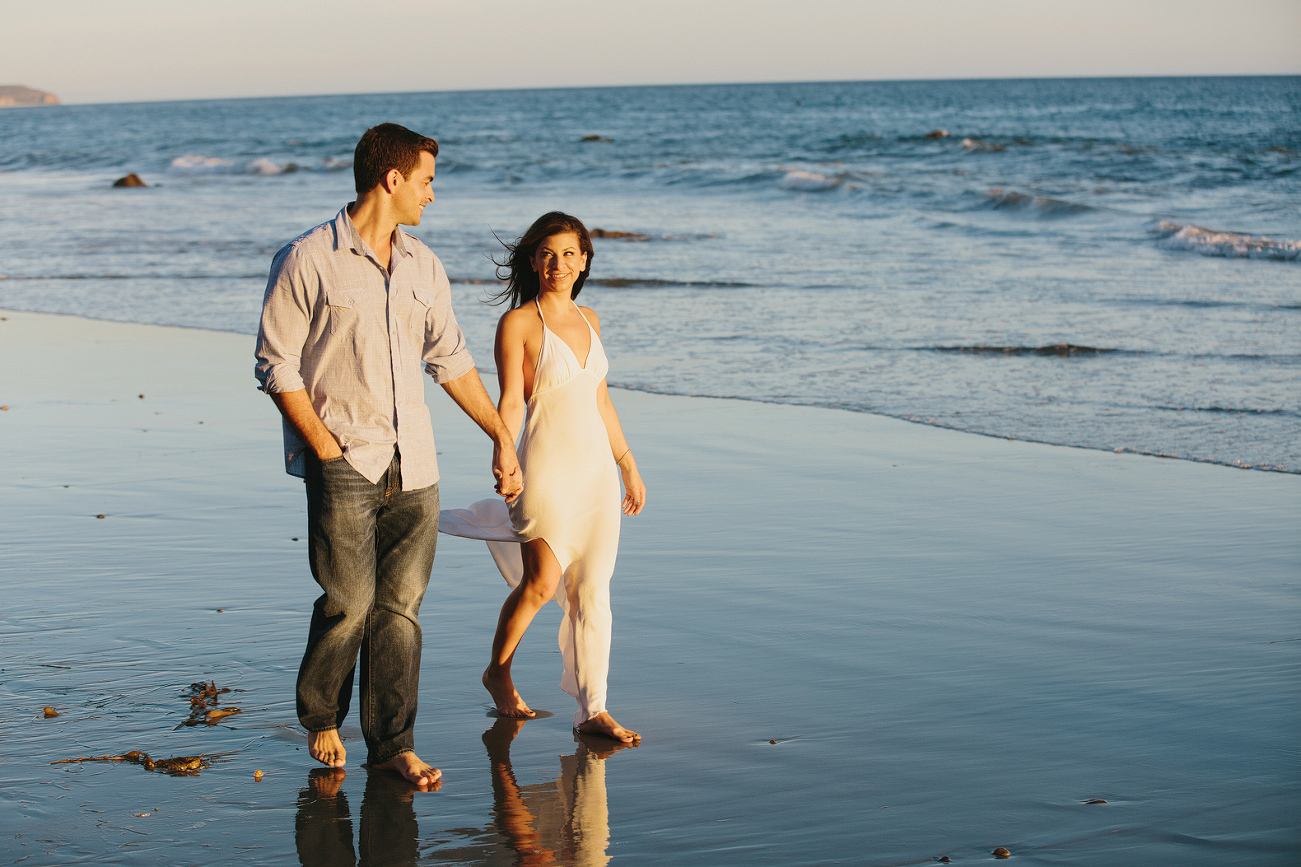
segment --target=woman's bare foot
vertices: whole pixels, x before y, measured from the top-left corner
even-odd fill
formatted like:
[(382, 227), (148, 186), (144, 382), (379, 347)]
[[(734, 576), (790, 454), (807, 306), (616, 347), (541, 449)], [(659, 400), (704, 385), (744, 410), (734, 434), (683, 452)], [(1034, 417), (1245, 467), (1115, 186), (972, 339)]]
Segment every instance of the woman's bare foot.
[(510, 761), (509, 752), (511, 743), (528, 720), (517, 718), (503, 717), (496, 718), (491, 728), (482, 735), (482, 739), (486, 747), (491, 761), (495, 763), (509, 765)]
[(324, 731), (318, 732), (309, 732), (309, 753), (312, 758), (329, 767), (340, 768), (346, 764), (346, 751), (336, 728)]
[(537, 715), (524, 701), (515, 688), (508, 673), (494, 672), (494, 666), (490, 666), (482, 675), (482, 683), (489, 692), (494, 702), (497, 712), (504, 717), (527, 719), (533, 718)]
[(602, 711), (578, 726), (576, 730), (582, 733), (589, 734), (602, 735), (629, 744), (634, 744), (640, 742), (640, 735), (619, 725), (608, 712)]
[(371, 770), (394, 770), (422, 791), (435, 790), (441, 786), (441, 771), (429, 765), (419, 758), (414, 752), (406, 751), (399, 754), (386, 762), (371, 765)]

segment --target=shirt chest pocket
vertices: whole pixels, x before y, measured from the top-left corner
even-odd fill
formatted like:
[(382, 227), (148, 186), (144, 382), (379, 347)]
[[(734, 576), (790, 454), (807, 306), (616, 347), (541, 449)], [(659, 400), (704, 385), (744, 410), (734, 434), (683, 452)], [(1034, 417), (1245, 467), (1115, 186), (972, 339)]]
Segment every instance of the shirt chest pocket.
[(423, 333), (430, 318), (431, 311), (435, 309), (436, 299), (433, 290), (426, 286), (414, 286), (405, 313), (407, 323), (410, 328), (418, 330), (418, 333)]
[(326, 304), (327, 322), (327, 330), (331, 335), (352, 334), (360, 328), (383, 325), (384, 299), (382, 291), (371, 290), (361, 286), (344, 284), (326, 287), (324, 295)]
[(417, 286), (413, 288), (413, 295), (416, 302), (415, 309), (417, 315), (424, 316), (435, 304), (435, 296), (433, 291), (430, 287), (424, 286)]

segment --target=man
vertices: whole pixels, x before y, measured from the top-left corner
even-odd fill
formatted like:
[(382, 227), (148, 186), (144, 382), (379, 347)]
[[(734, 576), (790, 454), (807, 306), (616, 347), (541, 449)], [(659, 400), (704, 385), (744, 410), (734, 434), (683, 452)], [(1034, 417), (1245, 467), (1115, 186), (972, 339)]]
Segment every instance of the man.
[(439, 507), (435, 445), (418, 363), (491, 438), (497, 491), (510, 502), (523, 485), (511, 437), (484, 389), (450, 306), (450, 286), (441, 263), (426, 246), (398, 227), (420, 224), (423, 208), (431, 202), (437, 142), (389, 122), (366, 131), (355, 149), (354, 170), (358, 199), (278, 252), (271, 269), (258, 338), (256, 376), (283, 416), (287, 471), (306, 481), (310, 570), (324, 592), (316, 601), (297, 683), (297, 715), (309, 734), (310, 755), (329, 767), (344, 767), (346, 751), (337, 732), (349, 708), (354, 673), (360, 651), (360, 719), (371, 768), (395, 770), (423, 791), (437, 786), (442, 774), (415, 755), (413, 735), (422, 637), (417, 617), (435, 555)]

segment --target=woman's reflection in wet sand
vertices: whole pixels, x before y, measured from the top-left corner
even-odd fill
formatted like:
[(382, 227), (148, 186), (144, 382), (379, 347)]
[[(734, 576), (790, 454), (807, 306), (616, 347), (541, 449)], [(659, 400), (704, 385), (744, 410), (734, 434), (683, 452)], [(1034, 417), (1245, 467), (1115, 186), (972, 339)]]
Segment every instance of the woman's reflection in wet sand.
[(418, 826), (413, 806), (414, 789), (409, 782), (392, 773), (368, 772), (362, 803), (358, 851), (354, 853), (352, 820), (346, 795), (341, 790), (345, 774), (342, 769), (318, 768), (310, 771), (307, 787), (300, 791), (295, 822), (295, 838), (300, 863), (306, 867), (353, 867), (357, 865), (400, 865), (415, 864), (418, 856)]
[(605, 779), (605, 758), (630, 745), (597, 736), (574, 734), (578, 746), (573, 756), (560, 756), (561, 774), (555, 782), (519, 786), (512, 771), (509, 752), (511, 743), (527, 720), (502, 717), (483, 736), (491, 766), (497, 827), (517, 854), (519, 867), (541, 867), (545, 865), (573, 865), (577, 867), (603, 867), (608, 863), (609, 819)]

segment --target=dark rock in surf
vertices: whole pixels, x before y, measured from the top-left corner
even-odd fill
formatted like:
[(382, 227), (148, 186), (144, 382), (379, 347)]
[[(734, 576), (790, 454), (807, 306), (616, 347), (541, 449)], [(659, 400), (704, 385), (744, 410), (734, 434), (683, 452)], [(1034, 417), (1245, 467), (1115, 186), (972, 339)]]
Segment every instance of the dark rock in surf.
[(148, 185), (135, 173), (129, 173), (129, 174), (117, 180), (113, 183), (113, 187), (145, 187)]
[(594, 238), (617, 239), (639, 241), (645, 241), (650, 239), (648, 235), (632, 232), (606, 230), (601, 228), (594, 228), (589, 232), (590, 236)]

